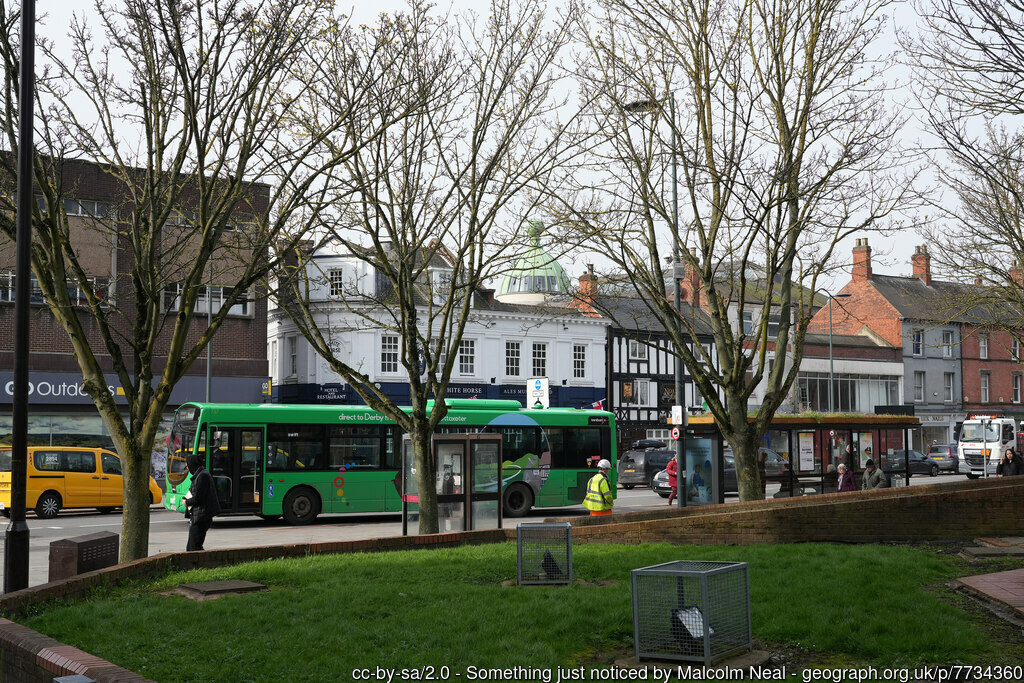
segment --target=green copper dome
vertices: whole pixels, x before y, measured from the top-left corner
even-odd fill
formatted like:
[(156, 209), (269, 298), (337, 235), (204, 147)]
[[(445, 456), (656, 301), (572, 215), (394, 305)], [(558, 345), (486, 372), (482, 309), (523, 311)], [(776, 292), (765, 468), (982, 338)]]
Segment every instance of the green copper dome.
[(503, 278), (496, 296), (501, 301), (512, 303), (523, 303), (542, 302), (545, 298), (555, 296), (570, 296), (571, 282), (560, 264), (540, 246), (540, 236), (545, 228), (540, 220), (527, 220), (527, 231), (530, 237), (530, 246), (526, 253), (516, 261), (513, 267)]

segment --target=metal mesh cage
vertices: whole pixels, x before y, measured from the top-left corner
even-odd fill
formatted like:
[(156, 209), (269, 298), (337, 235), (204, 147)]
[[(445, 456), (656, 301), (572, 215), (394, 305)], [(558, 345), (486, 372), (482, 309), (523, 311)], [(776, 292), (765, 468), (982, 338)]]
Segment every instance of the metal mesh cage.
[(748, 565), (740, 562), (676, 561), (633, 570), (632, 582), (635, 652), (637, 661), (644, 658), (702, 661), (707, 665), (735, 653), (747, 650), (752, 646), (750, 611)]
[(572, 540), (571, 525), (567, 523), (524, 523), (517, 526), (517, 584), (567, 584), (572, 582)]

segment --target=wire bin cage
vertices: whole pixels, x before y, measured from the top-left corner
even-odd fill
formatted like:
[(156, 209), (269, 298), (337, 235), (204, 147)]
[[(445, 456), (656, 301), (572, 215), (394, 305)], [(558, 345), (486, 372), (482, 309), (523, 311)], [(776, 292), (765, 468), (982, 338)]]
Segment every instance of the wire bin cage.
[(637, 662), (642, 658), (702, 661), (706, 666), (733, 654), (748, 650), (752, 647), (748, 564), (740, 562), (675, 561), (632, 570), (632, 583), (635, 653)]
[(517, 581), (519, 585), (534, 584), (568, 584), (572, 582), (572, 532), (570, 523), (549, 523), (522, 523), (517, 528)]

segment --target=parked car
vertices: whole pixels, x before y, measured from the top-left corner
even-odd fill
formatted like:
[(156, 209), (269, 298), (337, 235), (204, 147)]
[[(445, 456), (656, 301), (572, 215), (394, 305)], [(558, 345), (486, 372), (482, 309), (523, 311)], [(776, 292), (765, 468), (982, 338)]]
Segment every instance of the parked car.
[(788, 463), (785, 458), (769, 448), (762, 447), (758, 449), (758, 462), (764, 457), (765, 473), (770, 477), (774, 477), (782, 475), (788, 467)]
[(630, 450), (622, 455), (617, 465), (618, 483), (627, 490), (637, 485), (651, 485), (652, 481), (659, 470), (663, 470), (671, 458), (675, 457), (675, 451), (671, 449), (660, 448), (661, 449)]
[[(939, 471), (939, 465), (919, 451), (910, 449), (908, 462), (911, 476), (915, 474), (926, 474), (933, 477), (938, 475)], [(887, 456), (886, 462), (882, 464), (881, 469), (885, 472), (890, 475), (895, 472), (902, 472), (904, 468), (905, 451), (902, 449), (894, 451), (892, 456)]]
[(643, 450), (651, 448), (659, 449), (663, 449), (667, 447), (667, 443), (660, 440), (650, 439), (645, 439), (641, 440), (635, 441), (631, 444), (631, 450)]
[[(724, 463), (725, 494), (738, 493), (738, 489), (736, 471), (734, 457), (727, 453), (723, 455)], [(655, 476), (652, 481), (651, 488), (660, 496), (664, 498), (669, 497), (671, 490), (668, 481), (668, 476), (667, 471), (661, 470)], [(684, 471), (679, 478), (682, 481), (687, 482), (688, 480)]]
[(671, 492), (671, 488), (669, 485), (669, 480), (667, 471), (663, 469), (656, 474), (652, 482), (652, 488), (657, 494), (663, 498), (668, 498)]
[(958, 469), (958, 459), (957, 448), (955, 444), (935, 444), (930, 447), (927, 456), (943, 471), (949, 471), (956, 473)]
[(724, 460), (724, 491), (726, 494), (733, 493), (738, 493), (737, 473), (734, 456), (730, 454), (725, 454), (723, 458)]
[[(786, 470), (788, 466), (788, 461), (772, 449), (761, 447), (758, 450), (758, 461), (760, 462), (762, 457), (764, 458), (766, 475), (770, 477), (782, 475)], [(726, 445), (723, 449), (723, 456), (727, 458), (734, 458), (732, 448)]]

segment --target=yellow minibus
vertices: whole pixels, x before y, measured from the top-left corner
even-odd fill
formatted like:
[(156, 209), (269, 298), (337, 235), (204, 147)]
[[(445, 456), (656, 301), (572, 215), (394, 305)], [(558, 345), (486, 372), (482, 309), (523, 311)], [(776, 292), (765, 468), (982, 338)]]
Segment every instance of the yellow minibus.
[[(53, 518), (64, 508), (95, 508), (103, 514), (123, 505), (123, 484), (121, 462), (116, 454), (106, 449), (56, 446), (33, 446), (28, 448), (26, 509), (34, 509), (38, 518)], [(11, 448), (0, 446), (0, 512), (9, 517), (11, 502)], [(151, 476), (149, 482), (151, 503), (156, 504), (162, 501), (162, 492)]]

